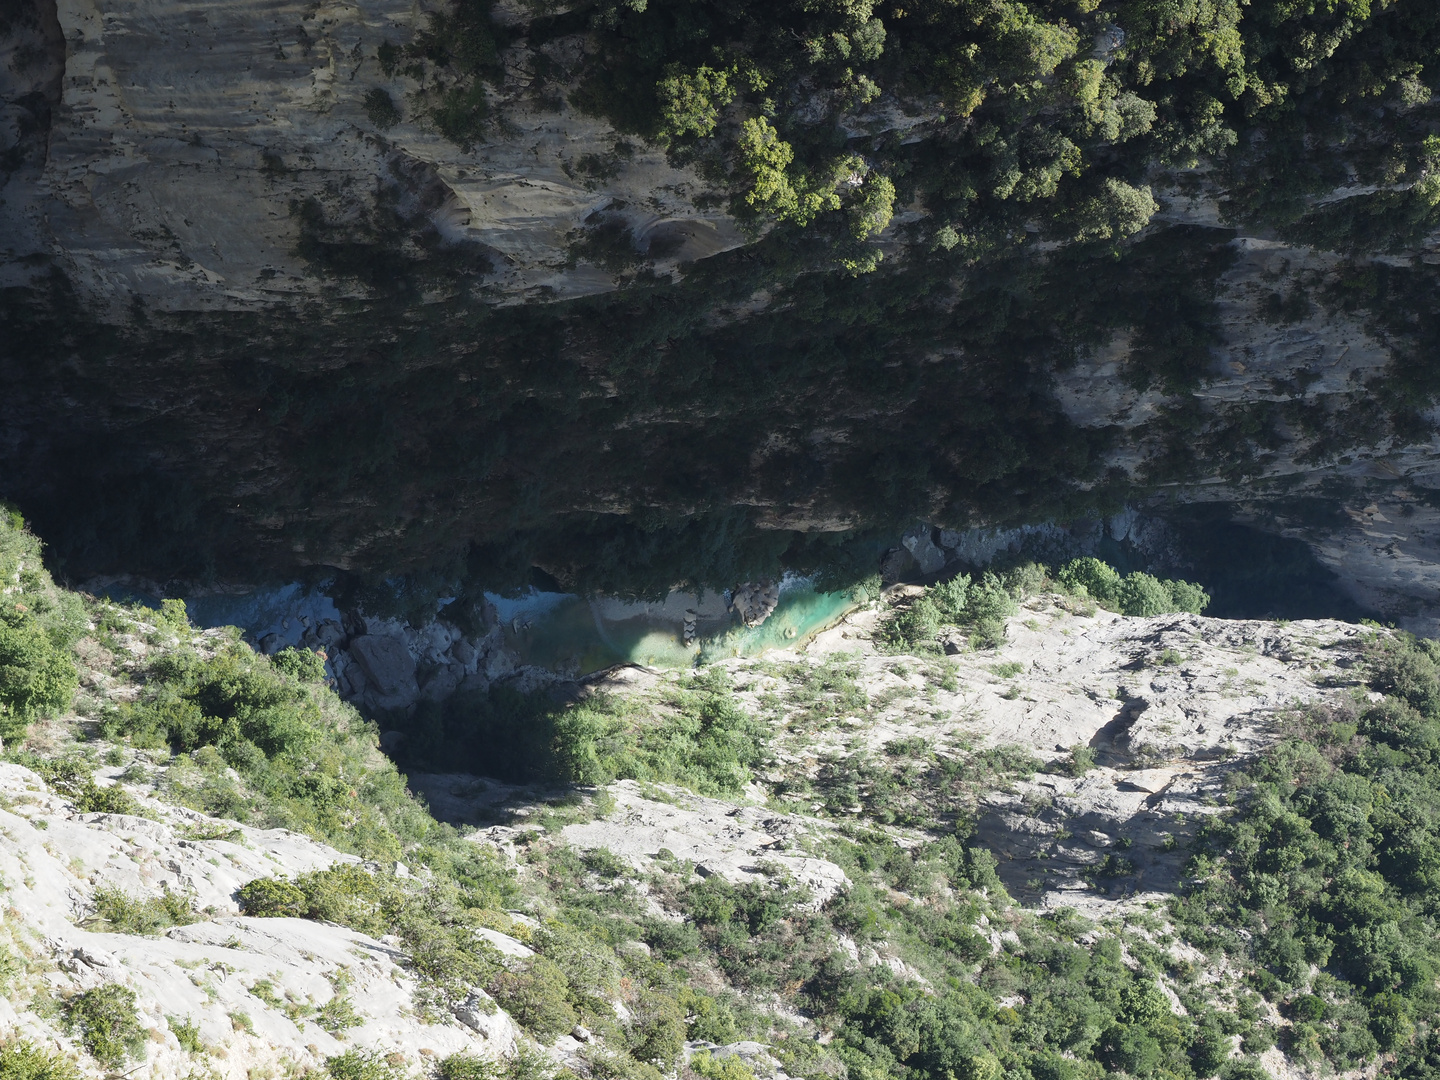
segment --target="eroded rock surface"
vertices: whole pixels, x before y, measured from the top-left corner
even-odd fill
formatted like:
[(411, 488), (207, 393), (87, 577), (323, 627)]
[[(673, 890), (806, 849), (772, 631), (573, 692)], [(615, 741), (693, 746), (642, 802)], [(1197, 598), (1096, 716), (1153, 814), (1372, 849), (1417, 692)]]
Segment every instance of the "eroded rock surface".
[[(0, 764), (0, 872), (6, 883), (10, 942), (27, 956), (55, 966), (42, 978), (50, 992), (63, 996), (115, 981), (135, 990), (141, 1021), (151, 1032), (147, 1061), (150, 1076), (190, 1076), (195, 1062), (173, 1033), (170, 1017), (196, 1025), (218, 1076), (244, 1078), (255, 1068), (323, 1067), (326, 1058), (359, 1048), (416, 1060), (464, 1052), (493, 1056), (512, 1052), (517, 1033), (503, 1011), (486, 1013), (485, 1023), (423, 1022), (413, 1009), (416, 981), (394, 939), (379, 941), (345, 927), (303, 919), (242, 917), (233, 895), (240, 886), (259, 877), (284, 877), (356, 860), (294, 832), (254, 829), (162, 803), (134, 789), (148, 817), (77, 812), (72, 802), (49, 791), (40, 776), (15, 764)], [(203, 921), (169, 929), (156, 938), (93, 930), (94, 892), (101, 887), (141, 898), (158, 896), (163, 889), (192, 894)], [(47, 1019), (0, 996), (0, 1030), (63, 1046), (79, 1045)], [(354, 1011), (354, 1025), (328, 1029), (312, 1014), (342, 996)]]
[[(538, 106), (523, 94), (535, 56), (520, 39), (506, 55), (507, 80), (492, 106), (504, 111), (507, 136), (471, 148), (446, 140), (405, 102), (421, 85), (402, 71), (386, 72), (377, 56), (382, 45), (403, 49), (427, 23), (431, 8), (376, 0), (353, 4), (216, 7), (136, 1), (101, 6), (86, 0), (50, 2), (60, 34), (44, 37), (46, 61), (25, 75), (39, 93), (53, 84), (57, 95), (43, 167), (8, 184), (0, 225), (10, 241), (4, 273), (10, 284), (27, 278), (26, 256), (55, 255), (87, 302), (120, 318), (133, 301), (162, 310), (252, 310), (315, 299), (326, 285), (301, 250), (303, 229), (324, 242), (347, 238), (376, 244), (396, 260), (421, 259), (437, 241), (467, 265), (477, 297), (550, 300), (613, 289), (616, 275), (591, 263), (576, 265), (570, 249), (588, 226), (611, 220), (630, 231), (637, 256), (650, 255), (662, 269), (736, 246), (744, 239), (727, 214), (697, 209), (691, 198), (706, 188), (692, 172), (671, 167), (660, 150), (624, 142), (606, 122), (582, 116), (557, 96)], [(374, 91), (400, 104), (398, 123), (375, 122), (365, 104)], [(581, 160), (613, 161), (602, 184), (578, 167)], [(550, 46), (544, 62), (564, 68), (566, 41)], [(63, 63), (64, 85), (52, 74)]]

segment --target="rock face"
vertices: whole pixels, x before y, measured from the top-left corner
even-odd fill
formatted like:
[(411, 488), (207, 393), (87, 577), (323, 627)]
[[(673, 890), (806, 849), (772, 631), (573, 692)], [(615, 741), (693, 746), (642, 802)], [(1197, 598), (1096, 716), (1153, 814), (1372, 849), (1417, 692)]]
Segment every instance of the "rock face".
[[(981, 842), (999, 857), (999, 875), (1012, 895), (1043, 906), (1078, 908), (1097, 918), (1130, 899), (1149, 900), (1174, 892), (1197, 824), (1221, 807), (1226, 776), (1280, 736), (1287, 712), (1303, 705), (1344, 702), (1356, 692), (1361, 651), (1370, 631), (1352, 623), (1298, 620), (1286, 624), (1173, 615), (1138, 618), (1073, 609), (1061, 597), (1036, 596), (1008, 621), (1004, 646), (979, 652), (963, 646), (927, 663), (878, 651), (869, 641), (880, 612), (859, 610), (800, 650), (717, 662), (731, 674), (739, 704), (772, 724), (774, 760), (752, 789), (755, 798), (818, 783), (816, 799), (743, 806), (666, 787), (663, 800), (632, 780), (612, 784), (605, 813), (560, 829), (565, 842), (584, 850), (604, 849), (643, 872), (658, 860), (693, 863), (698, 874), (740, 883), (775, 875), (803, 884), (821, 901), (847, 886), (843, 870), (816, 854), (840, 820), (870, 814), (862, 769), (878, 760), (904, 763), (905, 746), (950, 758), (982, 749), (1016, 751), (1044, 766), (1027, 780), (981, 782), (968, 797), (955, 789), (932, 794), (964, 806)], [(539, 792), (465, 775), (410, 774), (410, 782), (442, 820), (483, 825), (486, 840), (511, 851), (542, 827), (525, 821)], [(802, 721), (776, 715), (774, 701), (801, 698), (810, 678), (851, 679), (860, 693), (844, 705), (804, 707)], [(668, 680), (684, 680), (682, 672), (638, 678), (622, 668), (592, 688), (661, 703)], [(896, 830), (897, 843), (911, 843), (913, 834)], [(1077, 749), (1090, 758), (1073, 768)]]
[[(1237, 473), (1168, 485), (1163, 500), (1242, 504), (1247, 517), (1279, 533), (1306, 542), (1362, 607), (1398, 617), (1417, 630), (1433, 633), (1440, 620), (1440, 518), (1426, 500), (1440, 483), (1440, 438), (1434, 436), (1435, 408), (1424, 413), (1425, 438), (1411, 440), (1371, 430), (1337, 446), (1336, 437), (1346, 418), (1372, 415), (1370, 401), (1394, 362), (1394, 346), (1366, 311), (1346, 312), (1307, 299), (1345, 273), (1341, 257), (1269, 239), (1239, 235), (1228, 246), (1235, 260), (1217, 282), (1218, 341), (1208, 379), (1188, 396), (1153, 387), (1141, 391), (1123, 376), (1137, 344), (1123, 332), (1093, 352), (1088, 361), (1057, 373), (1054, 393), (1069, 418), (1086, 429), (1123, 432), (1106, 456), (1108, 466), (1140, 479), (1162, 454), (1166, 412), (1184, 404), (1198, 404), (1221, 418), (1259, 413), (1274, 419), (1276, 439)], [(1353, 493), (1319, 514), (1302, 500), (1338, 489)], [(1296, 311), (1277, 317), (1274, 300), (1283, 295), (1302, 299)], [(1185, 203), (1174, 203), (1182, 219)]]
[(400, 620), (353, 615), (357, 629), (365, 631), (347, 639), (337, 623), (325, 623), (301, 636), (300, 646), (324, 651), (338, 693), (371, 715), (384, 717), (409, 710), (420, 700), (439, 702), (458, 692), (484, 692), (490, 684), (516, 672), (517, 662), (489, 610), (490, 630), (469, 638), (458, 627), (439, 619), (416, 628)]
[[(816, 638), (807, 651), (809, 664), (855, 656), (857, 682), (872, 698), (897, 702), (857, 724), (839, 723), (828, 732), (783, 740), (781, 772), (802, 768), (818, 774), (825, 760), (851, 760), (862, 753), (887, 754), (912, 739), (930, 746), (1019, 746), (1052, 765), (1035, 777), (979, 793), (975, 811), (977, 834), (1000, 858), (999, 874), (1012, 894), (1043, 905), (1076, 907), (1095, 914), (1129, 895), (1162, 895), (1175, 889), (1196, 822), (1219, 807), (1224, 781), (1236, 762), (1275, 741), (1286, 711), (1300, 705), (1349, 699), (1366, 630), (1350, 623), (1299, 620), (1288, 624), (1218, 620), (1189, 615), (1131, 618), (1100, 611), (1086, 616), (1039, 596), (1007, 622), (1008, 642), (993, 653), (964, 652), (945, 658), (956, 672), (957, 689), (935, 691), (917, 671), (896, 677), (893, 661), (873, 653), (866, 641), (874, 613), (859, 613)], [(1093, 754), (1094, 766), (1074, 776), (1067, 764), (1076, 747)], [(1125, 873), (1104, 877), (1107, 856), (1124, 859)], [(763, 678), (748, 689), (757, 695), (770, 689)]]
[[(1307, 542), (1364, 606), (1422, 629), (1440, 626), (1440, 519), (1426, 501), (1440, 483), (1440, 452), (1428, 390), (1393, 419), (1376, 405), (1399, 370), (1428, 353), (1369, 306), (1316, 300), (1350, 275), (1348, 259), (1225, 225), (1211, 196), (1162, 191), (1150, 236), (1167, 228), (1207, 235), (1228, 259), (1194, 329), (1203, 370), (1188, 386), (1135, 376), (1155, 344), (1129, 324), (1070, 359), (990, 381), (1030, 387), (1024, 406), (997, 408), (999, 431), (955, 426), (956, 403), (984, 392), (989, 354), (960, 319), (917, 347), (909, 390), (887, 390), (883, 366), (843, 388), (819, 381), (789, 392), (763, 356), (730, 384), (700, 383), (678, 314), (703, 325), (708, 344), (767, 314), (789, 322), (784, 282), (738, 270), (708, 289), (704, 311), (685, 293), (650, 326), (626, 292), (608, 321), (554, 314), (544, 333), (497, 310), (666, 283), (751, 239), (722, 208), (730, 189), (576, 108), (566, 96), (587, 44), (579, 31), (531, 45), (532, 11), (504, 6), (497, 83), (478, 90), (496, 122), (483, 139), (444, 138), (425, 112), (423, 83), (381, 55), (419, 42), (445, 3), (204, 5), (46, 0), (4, 32), (0, 282), (19, 342), (0, 363), (0, 493), (65, 524), (100, 506), (56, 546), (116, 571), (164, 546), (177, 520), (202, 519), (173, 549), (200, 553), (188, 571), (319, 566), (391, 571), (454, 561), (497, 522), (616, 518), (663, 509), (686, 521), (705, 500), (743, 513), (756, 530), (840, 531), (920, 516), (951, 526), (1062, 514), (1102, 484), (1138, 501), (1226, 503), (1267, 529)], [(925, 127), (883, 96), (840, 126), (852, 139)], [(475, 675), (466, 659), (433, 671), (416, 655), (415, 693), (439, 699)], [(1009, 442), (1035, 425), (1034, 472), (968, 501), (1019, 453)], [(1423, 269), (1437, 260), (1433, 236), (1400, 255), (1360, 256), (1370, 269)], [(890, 265), (906, 271), (905, 228), (925, 225), (919, 209), (903, 210), (884, 238)], [(915, 533), (904, 550), (923, 574), (935, 572), (944, 545)], [(373, 693), (396, 703), (411, 692), (404, 676)], [(26, 338), (31, 316), (45, 306), (54, 320)], [(653, 390), (694, 385), (688, 397), (658, 401)], [(129, 514), (139, 535), (117, 538), (112, 522)], [(113, 335), (138, 363), (115, 366)], [(901, 445), (909, 463), (873, 464)], [(1073, 496), (1037, 506), (1036, 491)], [(508, 339), (512, 369), (496, 359)]]
[[(637, 783), (623, 780), (610, 788), (618, 812), (593, 822), (564, 826), (564, 840), (582, 850), (603, 848), (623, 857), (641, 869), (661, 851), (667, 851), (675, 858), (694, 861), (701, 876), (717, 875), (735, 884), (761, 879), (778, 871), (809, 890), (815, 904), (823, 904), (850, 884), (841, 868), (828, 861), (786, 851), (797, 847), (814, 826), (788, 815), (777, 815), (762, 807), (740, 806), (694, 796), (683, 796), (670, 803), (644, 798)], [(760, 862), (772, 864), (762, 870)]]
[[(439, 7), (379, 1), (355, 5), (181, 6), (138, 1), (101, 6), (85, 0), (43, 2), (45, 58), (7, 97), (41, 93), (54, 111), (44, 165), (7, 188), (0, 229), (8, 238), (7, 276), (23, 275), (24, 256), (62, 252), (68, 277), (88, 302), (120, 313), (135, 299), (159, 310), (248, 310), (315, 299), (324, 285), (300, 253), (303, 228), (322, 220), (360, 227), (386, 205), (399, 210), (396, 252), (433, 237), (468, 261), (475, 290), (521, 299), (560, 299), (614, 288), (614, 274), (594, 265), (576, 265), (569, 251), (588, 224), (618, 223), (627, 230), (637, 257), (651, 253), (663, 268), (737, 245), (743, 237), (724, 213), (697, 210), (690, 198), (706, 189), (693, 173), (667, 166), (663, 153), (625, 142), (606, 123), (581, 116), (557, 98), (538, 108), (524, 93), (536, 61), (563, 67), (579, 42), (553, 44), (541, 59), (520, 40), (506, 55), (507, 80), (494, 105), (504, 109), (508, 135), (470, 151), (440, 136), (404, 103), (420, 86), (403, 72), (386, 73), (378, 56), (382, 45), (403, 49)], [(377, 91), (400, 103), (398, 123), (372, 119), (365, 100)], [(583, 171), (578, 162), (610, 161), (603, 186)]]

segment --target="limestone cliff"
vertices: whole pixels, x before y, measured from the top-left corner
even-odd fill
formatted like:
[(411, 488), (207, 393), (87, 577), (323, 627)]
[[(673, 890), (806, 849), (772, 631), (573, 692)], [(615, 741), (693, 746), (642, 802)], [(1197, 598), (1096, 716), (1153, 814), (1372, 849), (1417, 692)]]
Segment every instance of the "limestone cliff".
[[(572, 251), (590, 223), (621, 221), (662, 269), (737, 245), (742, 238), (726, 214), (696, 210), (693, 199), (707, 188), (691, 171), (671, 168), (660, 151), (625, 140), (602, 121), (585, 117), (556, 96), (538, 105), (525, 92), (534, 58), (520, 35), (506, 52), (506, 79), (493, 104), (505, 117), (505, 138), (464, 150), (412, 115), (379, 125), (366, 114), (366, 95), (377, 90), (403, 102), (420, 88), (415, 78), (383, 70), (376, 50), (409, 45), (428, 10), (413, 4), (210, 6), (67, 3), (37, 6), (44, 29), (15, 36), (6, 92), (19, 132), (31, 127), (38, 145), (8, 184), (0, 227), (8, 237), (5, 266), (10, 283), (24, 279), (25, 267), (52, 256), (87, 305), (118, 320), (136, 303), (163, 311), (254, 311), (317, 299), (327, 292), (300, 250), (303, 211), (423, 259), (436, 245), (453, 247), (466, 268), (465, 296), (481, 302), (557, 299), (613, 289), (613, 275), (594, 265), (576, 266)], [(561, 68), (582, 48), (578, 37), (553, 43), (543, 60)]]
[[(818, 562), (826, 533), (902, 529), (918, 518), (949, 528), (1102, 518), (1127, 502), (1161, 512), (1198, 501), (1309, 544), (1363, 608), (1427, 626), (1440, 604), (1432, 382), (1434, 237), (1421, 224), (1393, 243), (1322, 242), (1245, 213), (1244, 171), (1148, 166), (1154, 211), (1109, 255), (1018, 218), (983, 257), (967, 254), (942, 191), (911, 190), (873, 242), (886, 261), (868, 275), (836, 270), (840, 239), (734, 218), (744, 187), (736, 165), (628, 133), (584, 92), (606, 60), (604, 12), (509, 5), (483, 9), (492, 56), (482, 78), (436, 58), (463, 45), (448, 5), (158, 5), (69, 1), (23, 8), (4, 25), (5, 154), (0, 273), (9, 346), (0, 358), (0, 492), (34, 513), (76, 573), (131, 571), (196, 580), (342, 570), (516, 579), (536, 564), (566, 585), (654, 593), (684, 581), (716, 587)], [(805, 79), (777, 107), (820, 144), (830, 137), (869, 160), (930, 160), (985, 128), (922, 94), (889, 92), (860, 105)], [(1364, 215), (1374, 196), (1410, 198), (1429, 173), (1395, 163), (1385, 183), (1326, 173), (1305, 206)], [(1377, 122), (1423, 127), (1430, 100), (1417, 82), (1377, 107)], [(1101, 36), (1089, 61), (1117, 73), (1124, 28)], [(483, 126), (459, 130), (441, 107), (458, 93)], [(865, 190), (861, 165), (839, 187)]]

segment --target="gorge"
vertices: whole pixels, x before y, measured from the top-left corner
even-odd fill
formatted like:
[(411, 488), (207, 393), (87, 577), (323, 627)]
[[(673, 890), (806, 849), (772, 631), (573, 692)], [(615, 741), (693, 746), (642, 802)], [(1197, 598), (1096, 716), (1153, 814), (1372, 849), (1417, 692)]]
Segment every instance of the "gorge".
[(1440, 1056), (1440, 5), (1417, 0), (0, 0), (0, 1080), (1180, 1080), (1436, 1080)]

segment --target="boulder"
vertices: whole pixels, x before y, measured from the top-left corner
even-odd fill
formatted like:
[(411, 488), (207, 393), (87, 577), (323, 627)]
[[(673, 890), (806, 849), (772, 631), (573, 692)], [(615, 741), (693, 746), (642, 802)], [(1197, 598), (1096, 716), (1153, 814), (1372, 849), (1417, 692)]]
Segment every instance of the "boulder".
[(474, 672), (479, 655), (474, 645), (463, 637), (455, 641), (450, 650), (450, 654), (456, 661), (462, 665), (467, 672)]
[(375, 707), (383, 709), (399, 708), (412, 703), (420, 693), (415, 673), (415, 661), (402, 639), (385, 635), (363, 635), (351, 641), (350, 653), (365, 676)]
[(487, 679), (491, 682), (497, 681), (514, 673), (517, 669), (516, 659), (512, 653), (503, 648), (492, 651), (486, 659), (484, 666), (484, 673)]
[(346, 700), (353, 700), (362, 696), (366, 688), (366, 681), (364, 673), (359, 664), (342, 651), (332, 657), (330, 662), (335, 675), (337, 692)]
[(464, 667), (458, 663), (453, 662), (446, 666), (436, 668), (426, 679), (421, 695), (428, 701), (438, 702), (450, 696), (465, 678)]
[(457, 1020), (484, 1038), (494, 1052), (500, 1055), (507, 1055), (514, 1050), (516, 1038), (515, 1027), (509, 1016), (495, 1004), (494, 1000), (482, 989), (476, 987), (463, 1002), (454, 1008), (454, 1014)]
[(334, 620), (325, 620), (314, 629), (314, 635), (321, 644), (328, 648), (333, 648), (343, 644), (346, 635), (342, 625)]
[(448, 650), (455, 637), (459, 636), (459, 631), (438, 620), (412, 634), (412, 640), (417, 651), (434, 662)]

